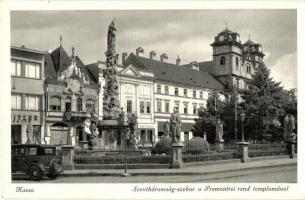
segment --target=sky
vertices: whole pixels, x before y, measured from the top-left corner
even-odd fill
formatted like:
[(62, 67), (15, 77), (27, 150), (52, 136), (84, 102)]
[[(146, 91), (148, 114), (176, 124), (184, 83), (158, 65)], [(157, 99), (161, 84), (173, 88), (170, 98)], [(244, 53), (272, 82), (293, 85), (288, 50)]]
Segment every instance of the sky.
[(120, 56), (123, 52), (132, 53), (139, 47), (144, 48), (144, 56), (149, 57), (149, 52), (155, 50), (158, 58), (163, 52), (167, 54), (169, 58), (168, 62), (174, 62), (178, 55), (184, 64), (194, 61), (198, 62), (212, 60), (212, 49), (210, 45), (213, 41), (215, 36), (227, 26), (231, 30), (240, 34), (242, 42), (246, 42), (250, 37), (252, 41), (260, 43), (266, 56), (264, 61), (271, 70), (271, 75), (275, 81), (280, 81), (285, 89), (297, 88), (297, 10), (234, 10), (229, 10), (118, 10), (112, 11), (108, 10), (88, 11), (11, 11), (11, 45), (16, 46), (23, 45), (28, 48), (44, 51), (53, 50), (59, 46), (60, 35), (62, 35), (62, 46), (70, 56), (72, 45), (75, 49), (75, 54), (79, 56), (86, 65), (101, 60), (105, 60), (105, 56), (108, 26), (114, 18), (117, 30), (116, 37), (116, 49)]

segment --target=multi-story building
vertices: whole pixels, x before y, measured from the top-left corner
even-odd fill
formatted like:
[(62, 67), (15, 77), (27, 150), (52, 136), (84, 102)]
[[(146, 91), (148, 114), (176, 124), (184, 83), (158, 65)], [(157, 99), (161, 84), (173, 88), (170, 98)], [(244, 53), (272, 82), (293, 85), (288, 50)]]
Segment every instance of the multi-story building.
[(83, 63), (79, 57), (74, 54), (74, 48), (72, 48), (72, 55), (68, 56), (65, 50), (61, 46), (49, 53), (45, 57), (45, 70), (46, 78), (44, 86), (44, 92), (46, 101), (45, 114), (45, 121), (46, 125), (44, 130), (45, 134), (44, 139), (46, 144), (70, 144), (78, 146), (83, 139), (87, 140), (88, 139), (83, 137), (84, 124), (85, 120), (98, 115), (99, 106), (98, 103), (100, 87), (96, 79), (95, 78)]
[(45, 52), (30, 49), (23, 47), (11, 47), (11, 142), (17, 144), (27, 142), (27, 128), (31, 125), (33, 132), (32, 142), (40, 143), (43, 138), (43, 131), (45, 126), (44, 119), (44, 92), (43, 88), (45, 76), (44, 75), (44, 66)]
[(209, 94), (213, 90), (219, 91), (223, 89), (221, 83), (210, 74), (204, 71), (200, 71), (196, 65), (192, 68), (181, 66), (179, 58), (177, 59), (176, 64), (166, 62), (167, 56), (166, 54), (161, 54), (160, 60), (156, 60), (154, 51), (150, 52), (150, 57), (143, 57), (144, 50), (140, 47), (136, 50), (136, 54), (131, 53), (126, 60), (124, 58), (124, 66), (132, 66), (135, 68), (143, 70), (151, 70), (154, 74), (154, 83), (155, 125), (155, 142), (162, 137), (164, 133), (164, 128), (165, 124), (169, 119), (174, 107), (177, 107), (181, 116), (182, 122), (182, 126), (181, 141), (186, 141), (193, 137), (192, 129), (194, 123), (194, 119), (198, 117), (198, 108), (206, 106), (206, 102)]
[[(138, 127), (137, 137), (140, 145), (145, 146), (152, 146), (155, 142), (155, 131), (156, 129), (155, 124), (154, 101), (154, 73), (148, 70), (135, 68), (134, 66), (130, 65), (127, 66), (117, 65), (119, 86), (119, 91), (120, 105), (124, 111), (127, 115), (136, 114), (137, 117)], [(106, 63), (98, 61), (100, 62), (87, 65), (88, 69), (95, 75), (95, 79), (99, 80), (101, 87), (100, 98), (99, 103), (102, 107), (103, 86), (105, 85), (105, 81), (103, 77), (104, 70), (106, 69)], [(123, 146), (122, 139), (123, 136), (119, 131), (115, 138), (115, 142), (117, 146)], [(109, 140), (108, 135), (102, 135), (103, 140), (101, 144), (103, 146), (109, 145)], [(100, 114), (99, 115), (102, 119), (102, 109), (99, 110)]]

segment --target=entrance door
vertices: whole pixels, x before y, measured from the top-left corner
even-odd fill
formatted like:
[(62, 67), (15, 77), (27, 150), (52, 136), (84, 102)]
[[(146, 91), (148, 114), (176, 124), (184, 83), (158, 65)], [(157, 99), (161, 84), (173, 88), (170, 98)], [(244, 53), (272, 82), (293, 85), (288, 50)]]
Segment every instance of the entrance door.
[(50, 127), (51, 133), (50, 144), (59, 144), (63, 145), (65, 144), (69, 144), (70, 138), (70, 133), (69, 135), (70, 129), (70, 127), (63, 123), (57, 123)]
[(14, 144), (20, 144), (22, 143), (21, 136), (21, 125), (11, 125), (11, 143)]

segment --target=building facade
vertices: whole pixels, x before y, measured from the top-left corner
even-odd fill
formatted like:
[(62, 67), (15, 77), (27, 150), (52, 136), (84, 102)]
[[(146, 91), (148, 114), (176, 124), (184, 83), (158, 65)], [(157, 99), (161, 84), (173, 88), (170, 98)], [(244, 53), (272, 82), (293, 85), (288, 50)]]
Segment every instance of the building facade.
[[(156, 141), (155, 134), (156, 127), (155, 126), (154, 99), (154, 75), (151, 71), (142, 69), (138, 69), (131, 65), (126, 66), (118, 65), (116, 67), (118, 71), (119, 93), (119, 98), (120, 106), (127, 116), (129, 116), (132, 114), (136, 114), (137, 117), (138, 129), (136, 137), (140, 146), (153, 146)], [(91, 64), (87, 65), (88, 69), (95, 75), (101, 86), (101, 89), (99, 101), (99, 105), (103, 105), (102, 99), (103, 92), (103, 88), (105, 85), (105, 81), (103, 73), (106, 68), (105, 62), (98, 62)], [(102, 135), (103, 140), (100, 146), (108, 146), (111, 140), (115, 140), (110, 143), (116, 143), (114, 144), (118, 147), (123, 147), (123, 136), (120, 132), (115, 137), (111, 139), (106, 136)], [(99, 114), (101, 120), (102, 118), (102, 110), (101, 108)]]
[[(43, 131), (45, 126), (44, 109), (45, 102), (44, 101), (44, 92), (43, 88), (45, 76), (44, 75), (44, 66), (45, 52), (30, 49), (23, 47), (11, 47), (11, 143), (16, 144), (31, 142), (40, 143), (43, 138)], [(27, 135), (30, 131), (28, 129), (32, 129), (32, 135), (31, 137), (33, 141), (27, 141)]]
[[(250, 40), (244, 43), (241, 42), (239, 34), (226, 28), (216, 35), (212, 44), (213, 52), (213, 59), (209, 61), (196, 61), (182, 65), (179, 55), (175, 63), (168, 62), (168, 56), (164, 53), (160, 54), (160, 58), (156, 58), (156, 51), (151, 51), (146, 57), (143, 48), (139, 47), (133, 54), (122, 53), (122, 65), (117, 64), (119, 87), (120, 94), (119, 98), (120, 106), (127, 115), (136, 114), (138, 119), (138, 126), (137, 139), (140, 146), (152, 146), (163, 137), (165, 130), (165, 124), (169, 121), (170, 115), (175, 107), (179, 110), (182, 120), (182, 126), (181, 141), (189, 141), (193, 136), (192, 130), (194, 123), (194, 119), (198, 117), (198, 108), (205, 107), (210, 93), (224, 91), (227, 83), (241, 90), (247, 89), (247, 82), (251, 77), (259, 63), (263, 60), (264, 55), (261, 45)], [(12, 56), (11, 60), (12, 74), (12, 143), (26, 143), (27, 127), (30, 121), (34, 126), (34, 141), (50, 144), (70, 144), (78, 146), (82, 140), (86, 140), (84, 133), (84, 122), (94, 116), (103, 121), (103, 100), (105, 81), (104, 77), (105, 63), (100, 61), (92, 64), (85, 65), (73, 50), (69, 57), (61, 45), (56, 49), (49, 53), (23, 48), (11, 47)], [(97, 145), (106, 147), (113, 143), (117, 147), (122, 147), (123, 133), (110, 138), (102, 134), (98, 135)]]
[(45, 121), (46, 121), (44, 141), (48, 144), (55, 144), (80, 146), (81, 141), (87, 141), (87, 135), (84, 134), (85, 122), (93, 117), (98, 116), (99, 104), (98, 105), (100, 87), (90, 72), (82, 62), (79, 57), (74, 54), (74, 50), (72, 47), (72, 55), (68, 56), (65, 50), (61, 46), (52, 52), (46, 55), (46, 62), (45, 66), (46, 70), (46, 78), (44, 86), (44, 91), (46, 102), (45, 115)]
[(181, 141), (189, 141), (193, 136), (192, 130), (194, 123), (194, 119), (198, 117), (198, 108), (206, 106), (206, 102), (209, 94), (214, 90), (218, 91), (222, 90), (222, 86), (220, 82), (214, 78), (209, 73), (202, 71), (200, 71), (198, 67), (190, 68), (185, 66), (181, 66), (179, 58), (178, 57), (175, 64), (167, 62), (167, 55), (162, 53), (159, 60), (155, 56), (155, 51), (149, 52), (149, 57), (145, 57), (143, 48), (140, 47), (136, 49), (136, 54), (131, 53), (124, 61), (124, 66), (134, 66), (134, 68), (145, 70), (151, 70), (154, 74), (154, 104), (155, 126), (154, 137), (156, 142), (163, 137), (166, 122), (169, 122), (170, 115), (175, 107), (178, 108), (182, 121), (182, 126)]

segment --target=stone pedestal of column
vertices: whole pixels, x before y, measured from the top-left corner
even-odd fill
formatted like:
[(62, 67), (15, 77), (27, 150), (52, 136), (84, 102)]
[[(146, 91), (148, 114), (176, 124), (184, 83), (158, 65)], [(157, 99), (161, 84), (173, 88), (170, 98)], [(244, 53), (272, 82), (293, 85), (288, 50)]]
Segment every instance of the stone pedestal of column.
[(80, 141), (80, 147), (84, 149), (88, 149), (88, 141)]
[(217, 150), (223, 151), (224, 149), (224, 142), (223, 141), (219, 141), (215, 143), (215, 144), (217, 148)]
[(74, 170), (74, 146), (68, 145), (66, 145), (61, 147), (62, 151), (62, 162), (64, 170)]
[(173, 143), (172, 146), (172, 159), (171, 168), (182, 168), (183, 166), (182, 151), (183, 143)]
[(240, 142), (236, 143), (238, 144), (238, 151), (237, 153), (239, 158), (241, 158), (241, 162), (243, 163), (248, 162), (251, 160), (248, 155), (248, 147), (249, 143), (247, 142)]
[(290, 158), (294, 158), (295, 156), (295, 148), (296, 142), (290, 142), (289, 145), (289, 154)]

